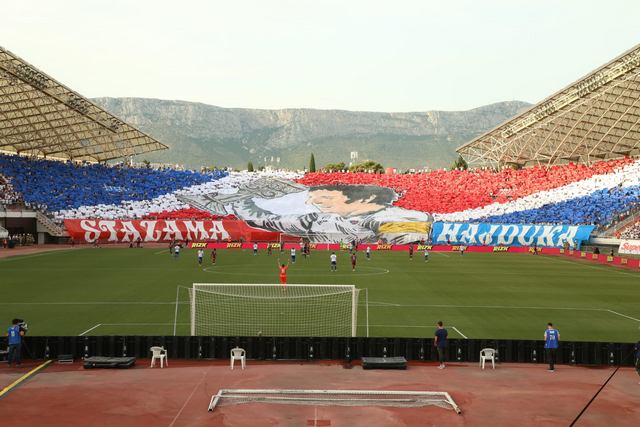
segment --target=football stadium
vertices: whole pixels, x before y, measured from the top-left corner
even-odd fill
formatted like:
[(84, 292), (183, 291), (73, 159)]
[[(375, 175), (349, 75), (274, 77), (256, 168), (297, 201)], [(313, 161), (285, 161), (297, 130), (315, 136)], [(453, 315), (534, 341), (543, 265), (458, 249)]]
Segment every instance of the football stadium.
[(638, 425), (640, 334), (640, 48), (639, 44), (457, 148), (465, 166), (419, 171), (317, 168), (187, 168), (166, 164), (135, 163), (149, 153), (172, 150), (164, 142), (112, 113), (7, 48), (0, 47), (0, 320), (9, 332), (0, 338), (0, 417), (7, 426), (64, 425), (288, 425), (329, 426), (446, 425)]

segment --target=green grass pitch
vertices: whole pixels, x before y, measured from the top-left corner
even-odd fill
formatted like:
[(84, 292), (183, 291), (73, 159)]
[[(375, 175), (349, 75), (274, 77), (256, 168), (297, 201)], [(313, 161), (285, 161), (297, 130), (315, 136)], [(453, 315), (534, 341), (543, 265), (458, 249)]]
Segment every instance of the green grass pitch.
[[(420, 252), (411, 261), (405, 252), (374, 252), (370, 261), (360, 252), (356, 272), (351, 271), (348, 252), (339, 252), (338, 273), (329, 272), (329, 252), (314, 252), (307, 261), (299, 255), (297, 262), (289, 270), (289, 283), (314, 284), (351, 284), (368, 289), (370, 336), (431, 337), (437, 320), (444, 321), (452, 337), (515, 339), (541, 339), (547, 322), (552, 321), (560, 329), (562, 340), (625, 342), (636, 342), (640, 336), (640, 273), (556, 257), (534, 256), (528, 254), (432, 253), (426, 264)], [(190, 287), (192, 283), (278, 283), (277, 258), (287, 259), (286, 254), (275, 251), (269, 257), (264, 250), (254, 257), (251, 251), (218, 250), (218, 265), (211, 266), (208, 250), (203, 267), (197, 266), (195, 250), (184, 250), (176, 262), (166, 249), (87, 248), (0, 259), (0, 323), (7, 326), (13, 317), (26, 318), (32, 335), (172, 335), (177, 286)], [(188, 304), (180, 304), (178, 334), (188, 334)], [(360, 309), (359, 335), (364, 335), (364, 310)], [(186, 292), (180, 298), (186, 302)]]

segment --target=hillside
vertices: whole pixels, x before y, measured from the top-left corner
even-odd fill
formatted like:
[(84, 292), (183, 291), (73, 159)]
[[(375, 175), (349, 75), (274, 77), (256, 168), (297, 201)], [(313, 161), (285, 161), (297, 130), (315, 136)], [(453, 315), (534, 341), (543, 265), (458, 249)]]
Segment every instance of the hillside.
[(148, 160), (184, 164), (190, 167), (205, 165), (229, 166), (244, 168), (250, 159), (256, 166), (268, 164), (278, 165), (288, 168), (301, 168), (307, 165), (309, 154), (313, 151), (318, 166), (340, 161), (349, 162), (350, 151), (358, 151), (360, 160), (374, 159), (386, 166), (402, 168), (439, 167), (448, 166), (456, 156), (455, 148), (516, 114), (530, 104), (517, 101), (503, 102), (459, 112), (446, 112), (442, 111), (399, 113), (360, 112), (339, 110), (292, 109), (274, 110), (242, 109), (224, 108), (198, 103), (137, 98), (97, 98), (92, 100), (110, 112), (153, 136), (172, 149), (143, 156)]

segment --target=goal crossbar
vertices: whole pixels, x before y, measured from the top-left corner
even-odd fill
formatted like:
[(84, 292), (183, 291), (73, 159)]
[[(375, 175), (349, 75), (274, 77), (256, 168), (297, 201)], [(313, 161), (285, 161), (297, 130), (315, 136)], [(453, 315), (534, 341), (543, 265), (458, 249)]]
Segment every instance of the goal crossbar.
[(454, 410), (457, 414), (461, 414), (461, 410), (447, 392), (435, 391), (409, 391), (387, 390), (325, 390), (303, 389), (221, 389), (211, 398), (208, 410), (213, 412), (216, 407), (225, 404), (235, 404), (256, 402), (263, 403), (339, 406), (379, 406), (402, 407), (417, 407), (433, 405)]

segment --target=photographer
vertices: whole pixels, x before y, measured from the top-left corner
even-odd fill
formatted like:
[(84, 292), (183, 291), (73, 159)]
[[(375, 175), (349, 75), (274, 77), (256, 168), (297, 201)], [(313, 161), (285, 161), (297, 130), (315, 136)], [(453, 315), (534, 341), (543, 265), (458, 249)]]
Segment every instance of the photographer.
[(13, 361), (17, 366), (21, 366), (21, 352), (22, 338), (25, 333), (25, 329), (21, 324), (25, 323), (19, 319), (12, 319), (12, 326), (8, 328), (7, 336), (8, 338), (8, 363), (10, 367)]

